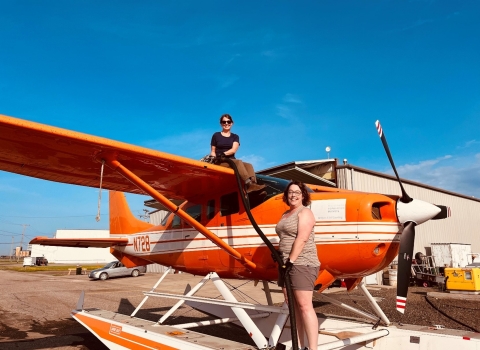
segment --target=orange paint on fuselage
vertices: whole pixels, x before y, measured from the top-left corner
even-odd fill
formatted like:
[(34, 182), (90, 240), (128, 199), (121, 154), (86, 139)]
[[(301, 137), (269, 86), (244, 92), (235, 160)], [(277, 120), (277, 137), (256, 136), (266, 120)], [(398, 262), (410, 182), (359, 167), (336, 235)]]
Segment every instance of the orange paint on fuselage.
[[(333, 191), (330, 187), (327, 192), (319, 192), (311, 193), (312, 202), (330, 200), (345, 200), (344, 219), (336, 221), (317, 220), (315, 228), (318, 256), (321, 263), (321, 270), (326, 270), (336, 278), (357, 278), (371, 274), (383, 269), (394, 259), (398, 251), (398, 238), (394, 237), (402, 230), (396, 217), (396, 198), (378, 194), (348, 191)], [(170, 215), (165, 225), (148, 228), (143, 234), (161, 233), (161, 237), (173, 237), (173, 233), (185, 232), (185, 237), (167, 242), (183, 243), (187, 248), (189, 244), (196, 243), (198, 248), (166, 253), (155, 252), (155, 245), (167, 244), (161, 239), (157, 242), (150, 240), (152, 251), (138, 255), (142, 259), (168, 266), (178, 270), (198, 275), (205, 275), (213, 270), (224, 278), (242, 278), (268, 280), (277, 280), (277, 266), (265, 244), (259, 242), (257, 234), (243, 234), (244, 230), (252, 227), (245, 211), (240, 201), (240, 209), (238, 213), (222, 216), (217, 205), (214, 216), (206, 221), (206, 202), (212, 198), (200, 198), (194, 203), (184, 203), (180, 207), (187, 211), (194, 205), (201, 205), (201, 223), (209, 229), (218, 232), (218, 237), (230, 245), (244, 257), (256, 264), (256, 268), (252, 270), (248, 269), (215, 245), (203, 250), (201, 246), (211, 244), (204, 236), (192, 234), (192, 229), (185, 221), (174, 227), (174, 215)], [(278, 239), (272, 230), (288, 207), (282, 200), (282, 195), (276, 195), (251, 210), (252, 214), (260, 227), (270, 228), (268, 238), (278, 247)], [(128, 266), (128, 254), (117, 250), (112, 253)], [(255, 244), (246, 244), (245, 239), (257, 239)], [(213, 198), (218, 204), (220, 199)], [(243, 242), (237, 243), (240, 238)]]

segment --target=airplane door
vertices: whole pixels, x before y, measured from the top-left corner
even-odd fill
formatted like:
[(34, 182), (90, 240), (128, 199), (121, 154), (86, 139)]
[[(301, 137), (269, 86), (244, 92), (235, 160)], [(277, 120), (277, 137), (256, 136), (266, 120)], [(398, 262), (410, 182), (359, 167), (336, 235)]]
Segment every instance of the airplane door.
[[(209, 243), (209, 241), (205, 240), (203, 235), (187, 223), (183, 221), (182, 226), (182, 234), (186, 245), (184, 255), (185, 253), (185, 259), (184, 261), (186, 266), (194, 266), (200, 268), (205, 267), (208, 263), (208, 251), (200, 248)], [(189, 215), (198, 222), (203, 224), (205, 220), (202, 220), (205, 214), (203, 212), (203, 206), (199, 204), (189, 203), (184, 209), (188, 215)]]

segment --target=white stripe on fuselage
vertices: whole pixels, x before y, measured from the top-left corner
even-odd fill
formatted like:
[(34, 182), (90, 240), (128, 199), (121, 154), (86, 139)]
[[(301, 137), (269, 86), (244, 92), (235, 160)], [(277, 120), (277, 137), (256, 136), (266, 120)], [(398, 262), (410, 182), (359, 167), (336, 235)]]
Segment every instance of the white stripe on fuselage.
[[(201, 250), (214, 250), (219, 248), (194, 228), (184, 229), (152, 232), (135, 234), (126, 236), (129, 240), (129, 245), (115, 248), (128, 254), (139, 255), (160, 254), (182, 252), (191, 252)], [(317, 245), (348, 244), (355, 244), (375, 242), (386, 243), (399, 240), (398, 234), (402, 232), (402, 226), (397, 223), (370, 223), (360, 222), (342, 223), (333, 222), (317, 224), (315, 226), (315, 241)], [(209, 227), (208, 229), (229, 245), (236, 249), (266, 246), (252, 226), (235, 226), (233, 227)], [(275, 225), (261, 225), (261, 229), (274, 246), (278, 246), (279, 239), (275, 232)], [(133, 243), (134, 238), (149, 235), (150, 251), (136, 250)]]

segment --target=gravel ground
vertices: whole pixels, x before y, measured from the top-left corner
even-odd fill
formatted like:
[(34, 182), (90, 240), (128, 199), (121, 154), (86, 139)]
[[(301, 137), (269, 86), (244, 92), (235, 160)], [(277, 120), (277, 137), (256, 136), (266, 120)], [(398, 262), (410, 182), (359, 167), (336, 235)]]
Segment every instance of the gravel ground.
[[(442, 325), (446, 328), (471, 331), (480, 332), (480, 295), (477, 301), (457, 299), (440, 299), (426, 295), (430, 292), (438, 292), (438, 289), (434, 287), (421, 287), (413, 286), (409, 288), (405, 315), (396, 311), (396, 288), (368, 288), (373, 297), (384, 298), (378, 303), (390, 321), (394, 323), (409, 324), (424, 326)], [(350, 293), (343, 291), (333, 294), (341, 297), (341, 301), (347, 304), (368, 312), (373, 313), (368, 303), (365, 300), (359, 301), (354, 297), (363, 295), (359, 290), (355, 290)], [(314, 302), (315, 309), (318, 313), (329, 314), (351, 317), (359, 317), (359, 316), (329, 303), (322, 302), (319, 298), (315, 297)]]
[[(96, 307), (130, 315), (143, 298), (141, 291), (150, 290), (158, 277), (146, 276), (135, 278), (119, 278), (106, 281), (90, 281), (84, 276), (56, 276), (46, 273), (27, 273), (0, 271), (0, 350), (15, 349), (45, 349), (72, 350), (107, 349), (93, 335), (70, 317), (70, 312), (75, 305), (82, 290), (86, 291), (85, 307)], [(429, 297), (431, 304), (426, 301), (427, 292), (436, 291), (434, 288), (410, 287), (406, 312), (403, 316), (395, 310), (395, 300), (396, 290), (392, 288), (383, 288), (369, 291), (375, 297), (385, 298), (379, 304), (392, 322), (427, 326), (442, 325), (447, 328), (480, 331), (480, 296), (478, 301), (437, 299)], [(252, 344), (248, 335), (232, 325), (223, 325), (208, 327), (200, 327), (196, 331), (218, 336), (228, 336), (229, 339), (243, 343)], [(148, 301), (144, 308), (136, 315), (141, 318), (157, 321), (176, 301), (155, 298)], [(358, 301), (361, 294), (357, 289), (350, 293), (340, 290), (332, 294), (348, 304), (372, 313), (367, 301)], [(204, 314), (186, 306), (182, 308), (171, 322), (191, 322), (210, 318)], [(353, 317), (358, 316), (336, 306), (314, 299), (314, 305), (319, 313)], [(185, 284), (181, 286), (182, 292)]]
[[(130, 277), (110, 279), (106, 281), (91, 281), (85, 276), (67, 276), (63, 273), (38, 272), (34, 273), (27, 273), (7, 271), (0, 271), (0, 346), (0, 350), (20, 349), (24, 350), (43, 349), (70, 350), (76, 349), (87, 350), (100, 350), (107, 349), (100, 341), (81, 325), (71, 318), (70, 313), (77, 303), (81, 290), (86, 292), (84, 308), (95, 307), (129, 315), (143, 299), (142, 291), (150, 290), (160, 275), (148, 275), (135, 278)], [(150, 298), (136, 316), (147, 320), (156, 321), (177, 302), (172, 299)], [(197, 332), (223, 337), (243, 343), (251, 344), (251, 340), (246, 332), (239, 332), (237, 327), (229, 324), (211, 327), (198, 327)], [(164, 324), (192, 322), (211, 319), (211, 317), (184, 305)], [(182, 293), (186, 283), (178, 284), (181, 290), (169, 291), (176, 293)], [(201, 278), (197, 276), (194, 281), (198, 282)], [(171, 277), (181, 277), (179, 274)]]

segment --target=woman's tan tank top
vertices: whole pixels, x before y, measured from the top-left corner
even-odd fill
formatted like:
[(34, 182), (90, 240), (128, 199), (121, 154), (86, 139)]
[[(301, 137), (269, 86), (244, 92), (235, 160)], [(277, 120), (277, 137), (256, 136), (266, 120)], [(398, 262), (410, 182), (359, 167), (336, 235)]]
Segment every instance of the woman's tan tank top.
[[(298, 214), (306, 207), (302, 206), (294, 212), (289, 217), (285, 217), (285, 212), (276, 227), (276, 232), (280, 239), (279, 250), (282, 256), (283, 261), (286, 261), (289, 255), (298, 232)], [(315, 243), (315, 234), (313, 228), (302, 251), (294, 263), (295, 265), (312, 266), (314, 267), (321, 266), (317, 255), (317, 251)]]

